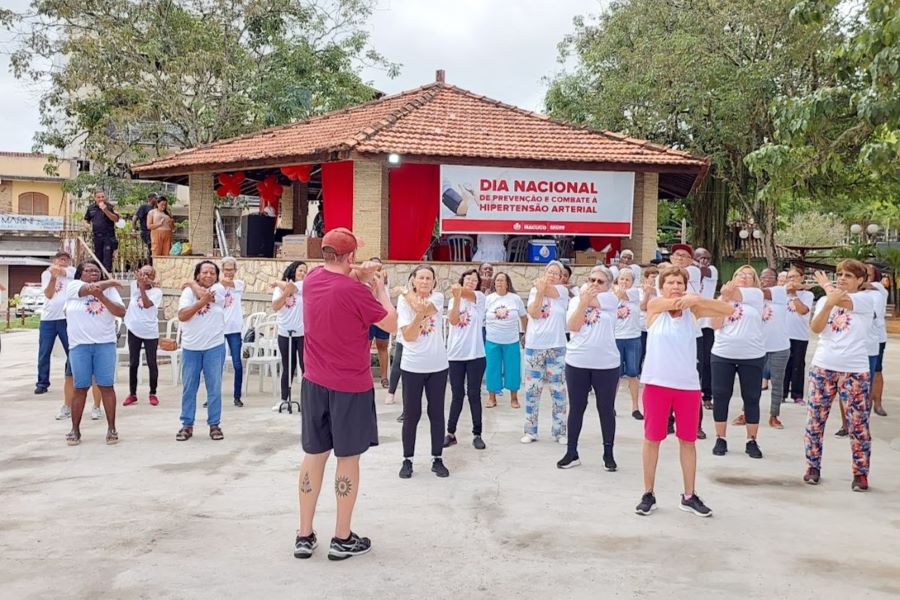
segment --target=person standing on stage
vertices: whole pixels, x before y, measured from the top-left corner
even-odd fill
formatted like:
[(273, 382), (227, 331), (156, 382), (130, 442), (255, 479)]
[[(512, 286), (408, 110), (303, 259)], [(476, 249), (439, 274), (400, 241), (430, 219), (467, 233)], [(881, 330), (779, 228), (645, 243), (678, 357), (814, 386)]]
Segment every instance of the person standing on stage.
[(136, 226), (142, 241), (146, 247), (146, 254), (148, 258), (151, 257), (151, 237), (147, 222), (147, 217), (150, 212), (156, 208), (158, 197), (156, 193), (152, 193), (147, 196), (146, 201), (139, 206), (134, 215), (132, 220), (133, 226)]
[(94, 202), (87, 208), (84, 219), (86, 223), (90, 225), (93, 237), (94, 253), (108, 273), (113, 269), (113, 255), (118, 246), (115, 229), (120, 217), (108, 203), (105, 192), (99, 190), (94, 193)]
[(156, 208), (148, 213), (147, 221), (152, 243), (152, 256), (168, 256), (171, 250), (172, 238), (174, 227), (174, 220), (171, 214), (168, 210), (168, 202), (166, 196), (160, 196), (157, 202)]

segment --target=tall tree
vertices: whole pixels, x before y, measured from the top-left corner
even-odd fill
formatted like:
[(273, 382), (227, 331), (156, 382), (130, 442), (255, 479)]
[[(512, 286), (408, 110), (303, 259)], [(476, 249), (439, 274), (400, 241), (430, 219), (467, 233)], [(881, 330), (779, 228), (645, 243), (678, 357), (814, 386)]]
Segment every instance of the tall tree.
[(17, 45), (10, 60), (15, 76), (45, 83), (40, 105), (42, 128), (35, 137), (35, 147), (62, 150), (75, 144), (83, 155), (112, 167), (241, 134), (254, 129), (284, 123), (373, 98), (375, 92), (355, 74), (361, 62), (379, 65), (395, 74), (397, 67), (370, 48), (364, 26), (375, 0), (332, 0), (328, 2), (293, 0), (34, 0), (23, 13), (0, 12), (0, 20), (16, 34)]

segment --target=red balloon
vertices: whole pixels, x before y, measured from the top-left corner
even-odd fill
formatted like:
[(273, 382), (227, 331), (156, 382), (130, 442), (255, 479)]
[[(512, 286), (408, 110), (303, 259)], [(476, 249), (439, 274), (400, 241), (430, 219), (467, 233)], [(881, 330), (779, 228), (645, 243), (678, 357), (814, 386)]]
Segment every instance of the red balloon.
[(311, 165), (304, 165), (299, 165), (287, 166), (281, 168), (281, 172), (291, 181), (300, 181), (305, 183), (310, 180)]
[(218, 174), (217, 179), (221, 186), (216, 191), (217, 195), (224, 197), (230, 195), (235, 197), (241, 195), (241, 183), (245, 178), (245, 174), (242, 172), (237, 172), (233, 174), (223, 173)]

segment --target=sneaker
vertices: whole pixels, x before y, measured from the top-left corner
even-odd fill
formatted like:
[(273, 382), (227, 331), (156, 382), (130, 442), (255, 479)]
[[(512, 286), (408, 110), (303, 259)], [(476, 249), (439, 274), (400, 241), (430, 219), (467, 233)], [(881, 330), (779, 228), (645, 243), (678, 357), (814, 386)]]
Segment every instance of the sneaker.
[(129, 406), (138, 402), (138, 398), (135, 395), (131, 394), (133, 395), (128, 395), (123, 402), (123, 406)]
[(527, 444), (538, 441), (538, 436), (535, 434), (526, 433), (520, 440), (520, 443)]
[(634, 410), (632, 413), (632, 417), (636, 420), (644, 420), (644, 417), (640, 410)]
[(402, 423), (404, 422), (405, 414), (404, 412), (400, 412), (402, 413), (397, 417), (396, 421), (400, 423)]
[(71, 411), (69, 407), (64, 405), (60, 408), (55, 420), (63, 420), (71, 418)]
[(310, 536), (301, 537), (298, 533), (295, 540), (294, 551), (293, 553), (295, 558), (304, 559), (311, 557), (315, 548), (317, 547), (317, 538), (314, 531)]
[(395, 403), (395, 401), (394, 394), (390, 393), (386, 393), (384, 403), (387, 405), (391, 405)]
[(563, 445), (567, 445), (568, 443), (568, 439), (566, 435), (560, 435), (555, 438), (555, 440), (558, 444)]
[(641, 500), (635, 510), (637, 514), (645, 516), (650, 514), (654, 510), (656, 509), (656, 500), (654, 495), (652, 492), (648, 492), (643, 495)]
[(36, 386), (34, 390), (34, 395), (39, 395), (44, 394), (48, 392), (48, 388), (41, 386)]
[(794, 403), (800, 405), (804, 405), (805, 403), (805, 401), (803, 397), (796, 397), (792, 399)]
[(685, 499), (684, 495), (681, 495), (680, 509), (687, 512), (691, 512), (700, 517), (712, 517), (712, 512), (695, 493), (689, 499)]
[(703, 440), (707, 439), (707, 435), (702, 428), (698, 428), (697, 433), (697, 439)]
[(351, 532), (350, 536), (344, 540), (336, 538), (332, 538), (328, 555), (328, 559), (333, 561), (344, 560), (353, 556), (364, 554), (371, 550), (371, 541), (369, 538), (361, 537), (356, 534)]
[(98, 420), (102, 419), (103, 415), (100, 407), (93, 407), (91, 411), (91, 419), (94, 420)]
[(849, 434), (847, 428), (843, 427), (841, 428), (835, 432), (834, 436), (840, 438), (848, 437)]
[(434, 458), (432, 465), (431, 470), (436, 476), (440, 478), (444, 478), (449, 477), (450, 473), (446, 466), (444, 464), (441, 458)]
[(444, 439), (443, 445), (444, 449), (457, 444), (457, 440), (455, 436), (451, 434), (447, 434)]
[(480, 435), (475, 435), (472, 443), (474, 448), (478, 450), (482, 450), (486, 449), (486, 445)]
[(606, 471), (611, 472), (615, 472), (617, 469), (617, 465), (613, 457), (613, 454), (611, 450), (604, 452), (603, 457), (604, 467)]
[(150, 394), (148, 400), (150, 405), (152, 406), (156, 406), (159, 404), (159, 400), (157, 396), (154, 394)]
[(239, 398), (234, 398), (233, 403), (235, 407), (243, 407), (244, 405), (241, 399)]
[(408, 459), (404, 459), (399, 473), (399, 477), (404, 479), (408, 479), (412, 477), (413, 471), (412, 461)]
[(712, 453), (717, 456), (724, 456), (727, 452), (727, 441), (723, 438), (717, 438)]
[(577, 452), (573, 453), (567, 451), (563, 458), (557, 462), (556, 466), (560, 469), (567, 469), (579, 466), (581, 465), (579, 457)]
[(818, 485), (820, 480), (820, 469), (811, 467), (809, 467), (803, 477), (803, 481), (811, 485)]
[(755, 439), (750, 439), (752, 440), (747, 441), (745, 451), (750, 457), (756, 459), (760, 459), (764, 457)]
[(852, 490), (858, 492), (864, 492), (869, 490), (867, 476), (863, 475), (854, 477), (851, 487)]

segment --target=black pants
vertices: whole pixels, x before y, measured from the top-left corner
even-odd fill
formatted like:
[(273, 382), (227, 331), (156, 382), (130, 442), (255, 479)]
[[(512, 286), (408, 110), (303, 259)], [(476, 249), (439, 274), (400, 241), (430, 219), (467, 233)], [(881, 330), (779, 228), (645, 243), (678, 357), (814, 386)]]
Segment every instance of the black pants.
[(147, 264), (152, 264), (152, 246), (150, 234), (149, 230), (145, 231), (141, 230), (140, 236), (142, 241), (146, 247), (146, 252)]
[(744, 413), (747, 424), (759, 424), (760, 410), (759, 406), (762, 388), (762, 375), (765, 356), (753, 359), (727, 359), (712, 354), (711, 359), (711, 378), (714, 403), (713, 412), (715, 423), (727, 422), (729, 404), (733, 392), (735, 375), (739, 378)]
[(702, 328), (702, 337), (697, 338), (698, 371), (700, 376), (702, 395), (702, 399), (705, 401), (712, 399), (712, 388), (711, 379), (710, 360), (712, 348), (715, 340), (714, 331), (712, 328)]
[(476, 436), (482, 435), (482, 413), (481, 388), (486, 366), (486, 359), (483, 357), (469, 360), (449, 362), (449, 378), (451, 390), (451, 403), (447, 431), (450, 435), (456, 433), (457, 425), (463, 406), (464, 396), (468, 396), (473, 426), (472, 433)]
[(94, 248), (94, 252), (101, 263), (108, 272), (112, 272), (113, 268), (113, 254), (117, 243), (115, 235), (99, 235), (95, 234), (93, 240)]
[(567, 423), (568, 437), (568, 450), (573, 453), (577, 452), (578, 442), (588, 401), (589, 390), (594, 390), (604, 447), (614, 445), (616, 425), (614, 404), (619, 377), (619, 368), (605, 369), (586, 369), (566, 365), (565, 374), (569, 400), (569, 410)]
[(401, 375), (400, 367), (403, 349), (403, 345), (398, 342), (395, 345), (394, 355), (391, 361), (388, 392), (394, 394), (400, 381)]
[(809, 341), (790, 339), (790, 355), (787, 363), (784, 384), (784, 398), (800, 399), (804, 398), (804, 388), (806, 377), (805, 367), (806, 365), (805, 359)]
[(424, 392), (427, 404), (427, 412), (430, 424), (431, 444), (431, 452), (434, 457), (442, 456), (444, 429), (444, 399), (448, 376), (448, 368), (438, 372), (426, 373), (416, 373), (405, 371), (401, 371), (403, 386), (403, 411), (405, 415), (402, 427), (402, 437), (404, 458), (413, 458), (415, 451), (416, 433), (418, 424), (422, 414), (422, 397)]
[[(287, 336), (278, 335), (278, 346), (281, 359), (281, 397), (282, 401), (286, 401), (290, 396), (290, 389), (299, 363), (301, 375), (304, 371), (303, 351), (304, 345), (304, 336), (288, 338)], [(290, 369), (288, 364), (290, 360)]]
[(644, 362), (646, 354), (647, 344), (647, 339), (648, 335), (646, 331), (641, 331), (641, 352), (639, 364), (639, 372), (642, 372)]
[(151, 395), (155, 395), (157, 391), (158, 379), (158, 371), (157, 354), (159, 339), (144, 339), (136, 336), (128, 330), (127, 341), (129, 352), (129, 389), (131, 395), (136, 395), (137, 389), (137, 375), (140, 364), (140, 355), (141, 347), (144, 347), (148, 365), (149, 373), (149, 386)]

